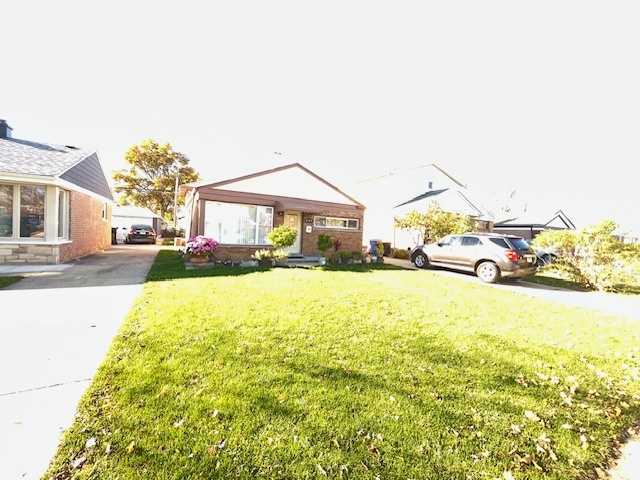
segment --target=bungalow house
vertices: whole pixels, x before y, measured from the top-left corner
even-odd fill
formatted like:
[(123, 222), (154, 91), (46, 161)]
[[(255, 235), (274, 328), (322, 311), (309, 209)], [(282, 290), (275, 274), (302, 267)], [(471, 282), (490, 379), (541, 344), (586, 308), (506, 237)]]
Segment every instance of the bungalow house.
[(317, 239), (320, 234), (327, 234), (341, 242), (341, 250), (361, 252), (363, 242), (363, 221), (365, 206), (297, 162), (276, 168), (222, 181), (212, 182), (200, 182), (182, 185), (180, 190), (185, 196), (185, 209), (188, 213), (189, 224), (186, 230), (188, 237), (203, 235), (217, 240), (220, 246), (215, 255), (220, 259), (249, 260), (256, 250), (271, 247), (267, 236), (272, 228), (284, 224), (294, 227), (298, 232), (296, 243), (287, 250), (292, 257), (318, 254)]
[(73, 146), (48, 144), (12, 138), (12, 130), (5, 120), (0, 120), (0, 263), (36, 263), (57, 264), (90, 254), (109, 247), (111, 243), (111, 210), (113, 196), (101, 166), (96, 152), (81, 149)]
[(491, 231), (493, 219), (492, 214), (471, 198), (473, 196), (466, 186), (434, 163), (401, 170), (393, 170), (385, 174), (357, 182), (349, 187), (350, 191), (367, 204), (365, 231), (365, 239), (367, 243), (377, 240), (390, 244), (392, 248), (407, 249), (416, 245), (417, 239), (409, 232), (394, 227), (394, 217), (404, 216), (411, 210), (426, 212), (431, 202), (436, 201), (442, 210), (453, 213), (468, 214), (475, 220), (479, 231)]
[(519, 236), (525, 239), (530, 240), (543, 231), (550, 230), (575, 230), (575, 226), (561, 209), (552, 214), (536, 214), (529, 212), (523, 212), (517, 216), (512, 214), (509, 216), (495, 221), (494, 226), (494, 232), (499, 233)]

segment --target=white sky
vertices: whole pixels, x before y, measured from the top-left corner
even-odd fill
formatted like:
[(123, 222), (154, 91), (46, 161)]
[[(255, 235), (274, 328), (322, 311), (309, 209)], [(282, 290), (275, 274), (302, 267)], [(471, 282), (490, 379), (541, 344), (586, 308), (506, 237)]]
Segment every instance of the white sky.
[(461, 182), (490, 194), (515, 189), (522, 203), (551, 212), (561, 209), (580, 226), (610, 217), (624, 227), (640, 230), (637, 199), (640, 117), (640, 1), (424, 1), (328, 0), (171, 2), (142, 0), (101, 2), (39, 1), (5, 2), (0, 13), (2, 44), (0, 83), (0, 115), (14, 128), (14, 138), (73, 145), (97, 150), (108, 177), (113, 170), (127, 167), (122, 157), (128, 148), (150, 137), (186, 155), (205, 180), (223, 179), (297, 161), (346, 192), (350, 183), (393, 170), (435, 163)]

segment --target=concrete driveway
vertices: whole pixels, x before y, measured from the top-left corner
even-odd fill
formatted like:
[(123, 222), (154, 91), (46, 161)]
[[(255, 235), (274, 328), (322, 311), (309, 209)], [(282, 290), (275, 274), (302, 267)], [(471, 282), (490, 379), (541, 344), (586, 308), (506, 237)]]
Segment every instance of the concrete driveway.
[(0, 275), (26, 275), (23, 280), (0, 291), (0, 478), (6, 480), (40, 479), (57, 449), (62, 431), (71, 425), (78, 401), (89, 385), (96, 370), (101, 363), (113, 338), (140, 291), (160, 247), (155, 245), (114, 245), (108, 250), (61, 266), (0, 267)]

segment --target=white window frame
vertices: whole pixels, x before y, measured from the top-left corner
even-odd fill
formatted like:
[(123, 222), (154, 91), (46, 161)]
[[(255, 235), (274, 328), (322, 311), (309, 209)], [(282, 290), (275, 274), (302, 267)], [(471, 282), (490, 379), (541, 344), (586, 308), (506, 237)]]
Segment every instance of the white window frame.
[[(342, 217), (314, 216), (314, 227), (318, 229), (331, 229), (340, 230), (359, 231), (359, 219)], [(355, 222), (355, 227), (349, 227), (349, 222)], [(337, 225), (338, 222), (344, 222), (344, 226)], [(324, 219), (324, 226), (322, 223), (322, 219)], [(328, 223), (332, 223), (331, 225), (327, 225)]]
[[(49, 213), (47, 206), (48, 190), (47, 185), (35, 184), (23, 184), (19, 183), (3, 182), (2, 185), (7, 185), (13, 188), (12, 201), (12, 236), (0, 237), (0, 241), (23, 242), (44, 242), (46, 236), (47, 228), (46, 224)], [(44, 191), (44, 231), (42, 237), (20, 237), (21, 215), (21, 187), (27, 187), (42, 188)]]

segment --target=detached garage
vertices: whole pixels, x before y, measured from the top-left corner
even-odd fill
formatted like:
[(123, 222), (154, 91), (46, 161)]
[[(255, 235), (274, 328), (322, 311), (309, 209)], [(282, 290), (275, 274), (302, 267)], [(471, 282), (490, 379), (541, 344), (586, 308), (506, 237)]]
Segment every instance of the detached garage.
[(124, 242), (124, 236), (133, 224), (142, 224), (151, 225), (159, 236), (162, 231), (163, 221), (162, 217), (158, 215), (146, 208), (128, 205), (126, 206), (114, 205), (112, 216), (112, 228), (116, 228), (116, 243), (120, 243)]

